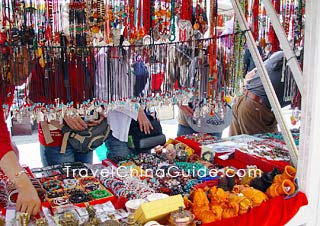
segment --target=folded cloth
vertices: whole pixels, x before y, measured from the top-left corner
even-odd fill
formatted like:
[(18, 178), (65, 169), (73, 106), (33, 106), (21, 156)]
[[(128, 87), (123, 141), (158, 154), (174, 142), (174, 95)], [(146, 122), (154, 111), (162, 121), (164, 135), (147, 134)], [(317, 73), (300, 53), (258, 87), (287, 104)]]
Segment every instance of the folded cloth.
[(248, 213), (235, 217), (207, 224), (201, 224), (204, 226), (226, 226), (224, 225), (233, 226), (282, 226), (289, 222), (302, 206), (307, 205), (308, 201), (305, 194), (299, 191), (296, 196), (289, 199), (285, 199), (285, 196), (280, 196), (263, 203), (261, 206), (251, 209)]

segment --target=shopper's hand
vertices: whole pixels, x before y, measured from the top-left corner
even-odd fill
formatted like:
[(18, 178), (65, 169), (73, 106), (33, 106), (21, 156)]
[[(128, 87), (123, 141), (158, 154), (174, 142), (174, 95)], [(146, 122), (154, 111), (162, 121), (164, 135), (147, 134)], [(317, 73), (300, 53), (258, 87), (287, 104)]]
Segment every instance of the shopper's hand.
[(64, 120), (71, 129), (81, 131), (85, 130), (87, 128), (87, 124), (86, 123), (81, 117), (77, 116), (73, 117), (72, 115), (72, 117), (68, 116), (66, 116), (65, 115)]
[(180, 105), (179, 107), (181, 111), (182, 111), (185, 116), (189, 117), (193, 117), (193, 109), (192, 109), (188, 106), (184, 105)]
[(23, 174), (18, 178), (17, 178), (15, 182), (18, 192), (18, 196), (16, 206), (16, 210), (20, 212), (28, 213), (31, 215), (36, 215), (40, 210), (41, 203), (37, 192), (28, 177), (24, 174)]
[(150, 134), (151, 130), (153, 130), (153, 127), (151, 123), (147, 117), (143, 109), (140, 109), (138, 113), (138, 122), (140, 127), (140, 131), (145, 133), (146, 134)]
[(93, 127), (91, 126), (96, 126), (100, 124), (101, 124), (101, 122), (106, 118), (102, 115), (104, 114), (100, 114), (100, 118), (96, 120), (91, 120), (88, 122), (87, 123), (88, 126)]

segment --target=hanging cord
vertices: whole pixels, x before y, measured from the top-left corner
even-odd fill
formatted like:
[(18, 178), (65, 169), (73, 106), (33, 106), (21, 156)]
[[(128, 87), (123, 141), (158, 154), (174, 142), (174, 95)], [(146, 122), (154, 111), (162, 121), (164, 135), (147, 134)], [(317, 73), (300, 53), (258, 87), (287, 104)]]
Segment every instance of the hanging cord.
[(171, 0), (171, 15), (170, 20), (171, 22), (170, 27), (171, 33), (169, 39), (169, 41), (174, 41), (176, 38), (175, 29), (176, 31), (175, 20), (175, 0)]

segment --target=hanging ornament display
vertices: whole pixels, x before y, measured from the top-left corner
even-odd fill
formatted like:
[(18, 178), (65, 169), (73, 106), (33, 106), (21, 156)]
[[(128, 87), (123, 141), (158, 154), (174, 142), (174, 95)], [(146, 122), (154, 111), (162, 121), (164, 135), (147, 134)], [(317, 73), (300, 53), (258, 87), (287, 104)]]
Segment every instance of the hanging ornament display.
[[(32, 74), (32, 80), (28, 83), (30, 91), (26, 95), (28, 101), (15, 103), (13, 112), (15, 117), (22, 119), (25, 114), (34, 120), (55, 119), (61, 120), (62, 115), (85, 115), (90, 110), (107, 115), (110, 110), (128, 105), (134, 110), (140, 102), (149, 107), (192, 102), (194, 107), (194, 114), (192, 119), (198, 128), (204, 123), (202, 119), (207, 117), (225, 119), (227, 114), (225, 104), (230, 101), (229, 95), (240, 91), (240, 85), (243, 78), (242, 66), (245, 37), (237, 25), (234, 30), (234, 34), (219, 36), (220, 31), (228, 17), (218, 15), (218, 0), (150, 0), (72, 0), (68, 1), (48, 0), (16, 1), (5, 0), (0, 6), (1, 27), (0, 38), (1, 81), (5, 88), (1, 87), (3, 93), (9, 87), (25, 81), (25, 77)], [(302, 50), (303, 42), (303, 12), (304, 8), (302, 0), (274, 0), (278, 7), (283, 6), (281, 11), (285, 30), (293, 38), (297, 53)], [(256, 39), (266, 37), (269, 24), (264, 11), (258, 0), (250, 1), (241, 0), (241, 4), (248, 18), (252, 20), (253, 34)], [(298, 98), (299, 94), (293, 81), (285, 81), (288, 85), (286, 90), (288, 98)], [(137, 77), (147, 79), (146, 87), (137, 84)], [(201, 65), (205, 65), (207, 69), (191, 69), (194, 63)], [(143, 94), (135, 95), (135, 88), (142, 86)], [(96, 84), (104, 88), (98, 90)], [(271, 38), (274, 46), (275, 36)], [(131, 65), (139, 65), (138, 69)]]

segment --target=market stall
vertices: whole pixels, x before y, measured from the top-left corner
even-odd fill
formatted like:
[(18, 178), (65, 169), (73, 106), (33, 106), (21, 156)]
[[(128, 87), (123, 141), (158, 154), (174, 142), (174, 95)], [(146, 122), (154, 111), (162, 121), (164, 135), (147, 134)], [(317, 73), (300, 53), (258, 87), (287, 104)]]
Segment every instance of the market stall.
[[(191, 212), (186, 212), (182, 209), (180, 214), (189, 216), (184, 224), (189, 225), (193, 221), (211, 225), (256, 225), (259, 218), (259, 225), (283, 225), (289, 221), (302, 206), (307, 204), (306, 196), (300, 192), (294, 180), (296, 171), (290, 164), (288, 152), (279, 134), (269, 134), (254, 136), (243, 136), (233, 137), (223, 140), (203, 134), (169, 140), (164, 148), (158, 147), (153, 154), (142, 154), (130, 157), (117, 164), (105, 159), (102, 164), (92, 165), (77, 163), (69, 163), (47, 167), (33, 169), (25, 168), (41, 198), (43, 213), (50, 225), (71, 225), (62, 223), (65, 217), (75, 225), (79, 225), (92, 220), (88, 209), (90, 205), (95, 215), (102, 222), (125, 222), (132, 216), (134, 223), (142, 225), (155, 220), (163, 224), (169, 221), (174, 225), (170, 213), (182, 207)], [(17, 192), (2, 174), (2, 206), (7, 222), (14, 222), (16, 218), (12, 214), (14, 210), (10, 208), (16, 202)], [(238, 158), (236, 153), (241, 153), (247, 157)], [(69, 218), (65, 215), (69, 212)], [(256, 158), (255, 162), (250, 160)]]
[[(123, 136), (113, 128), (124, 126), (118, 130), (128, 132), (130, 138), (122, 139), (131, 144), (136, 153), (123, 156), (110, 156), (100, 164), (91, 164), (79, 162), (61, 162), (53, 155), (49, 158), (50, 166), (34, 169), (25, 166), (23, 174), (27, 174), (41, 200), (41, 211), (36, 217), (14, 211), (19, 191), (2, 172), (0, 202), (3, 216), (8, 225), (225, 225), (285, 225), (308, 201), (297, 180), (297, 152), (300, 136), (300, 130), (288, 130), (282, 123), (280, 110), (275, 112), (283, 133), (267, 133), (220, 138), (219, 133), (229, 125), (234, 115), (230, 105), (234, 96), (248, 93), (243, 90), (245, 49), (247, 44), (260, 73), (267, 74), (261, 58), (269, 59), (269, 52), (279, 51), (279, 42), (272, 26), (265, 6), (262, 1), (237, 1), (236, 15), (230, 8), (231, 4), (215, 0), (179, 1), (156, 0), (64, 1), (35, 0), (30, 2), (4, 1), (0, 7), (1, 29), (0, 38), (2, 66), (1, 92), (5, 94), (3, 109), (8, 110), (18, 122), (26, 118), (39, 124), (39, 142), (46, 147), (52, 143), (59, 147), (59, 154), (64, 154), (70, 146), (82, 154), (90, 153), (112, 136), (118, 138)], [(284, 1), (274, 1), (284, 30), (283, 34), (292, 41), (296, 55), (283, 60), (282, 71), (284, 86), (284, 98), (292, 107), (292, 123), (296, 123), (300, 118), (301, 97), (302, 89), (290, 62), (293, 58), (300, 71), (304, 61), (302, 52), (304, 45), (303, 25), (305, 18), (304, 1)], [(169, 139), (164, 136), (155, 109), (170, 108), (174, 105), (192, 107), (192, 114), (185, 118), (185, 122), (197, 133)], [(16, 101), (12, 95), (14, 86), (26, 83), (24, 102)], [(68, 123), (77, 117), (89, 126), (82, 131)], [(142, 132), (140, 110), (154, 129)], [(257, 62), (258, 50), (254, 55), (252, 44), (259, 39), (263, 54)], [(93, 121), (99, 121), (98, 125), (89, 125)], [(272, 99), (270, 109), (276, 106)], [(271, 42), (272, 49), (267, 50)]]

